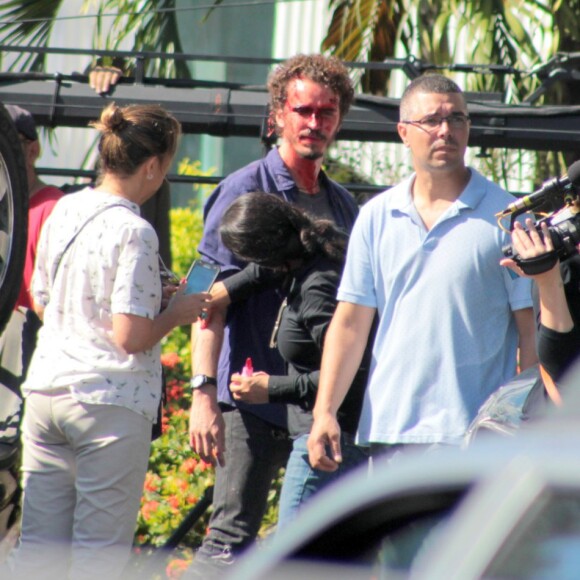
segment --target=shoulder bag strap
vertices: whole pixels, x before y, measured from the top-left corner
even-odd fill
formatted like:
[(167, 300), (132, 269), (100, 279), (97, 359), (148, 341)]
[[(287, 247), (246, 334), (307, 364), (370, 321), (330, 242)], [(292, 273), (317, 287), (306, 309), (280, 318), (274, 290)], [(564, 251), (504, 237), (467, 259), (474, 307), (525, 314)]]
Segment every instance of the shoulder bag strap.
[(113, 207), (127, 207), (126, 205), (117, 203), (108, 205), (100, 209), (86, 219), (85, 221), (79, 228), (72, 237), (67, 243), (65, 247), (58, 257), (53, 273), (52, 280), (53, 284), (56, 278), (62, 259), (80, 233), (85, 227), (89, 223), (99, 215), (105, 211)]

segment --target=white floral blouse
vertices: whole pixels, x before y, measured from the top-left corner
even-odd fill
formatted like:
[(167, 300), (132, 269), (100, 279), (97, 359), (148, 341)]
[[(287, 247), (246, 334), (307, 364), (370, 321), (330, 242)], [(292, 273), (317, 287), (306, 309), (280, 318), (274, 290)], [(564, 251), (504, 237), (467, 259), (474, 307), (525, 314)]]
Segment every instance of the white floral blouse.
[[(44, 321), (23, 390), (25, 396), (34, 391), (44, 391), (57, 388), (69, 388), (76, 399), (85, 403), (119, 405), (135, 411), (153, 421), (156, 415), (161, 389), (160, 346), (131, 356), (115, 346), (112, 333), (112, 315), (118, 313), (130, 314), (153, 319), (159, 312), (161, 300), (157, 236), (151, 225), (139, 216), (139, 206), (122, 198), (87, 188), (80, 192), (63, 196), (42, 228), (32, 285), (34, 301), (45, 308)], [(56, 265), (68, 242), (87, 219), (104, 207), (116, 205), (108, 208), (86, 224), (62, 257), (55, 276)]]

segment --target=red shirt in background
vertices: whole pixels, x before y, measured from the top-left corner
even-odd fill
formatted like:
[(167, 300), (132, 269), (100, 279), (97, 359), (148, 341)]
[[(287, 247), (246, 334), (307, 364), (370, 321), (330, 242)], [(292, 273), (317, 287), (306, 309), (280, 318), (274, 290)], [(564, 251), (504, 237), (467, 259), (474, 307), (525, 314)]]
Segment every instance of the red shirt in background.
[(58, 200), (64, 195), (62, 191), (55, 187), (51, 186), (45, 186), (29, 199), (28, 224), (28, 231), (25, 262), (23, 276), (23, 281), (18, 299), (15, 308), (20, 306), (32, 308), (32, 300), (29, 292), (33, 273), (37, 247), (42, 227)]

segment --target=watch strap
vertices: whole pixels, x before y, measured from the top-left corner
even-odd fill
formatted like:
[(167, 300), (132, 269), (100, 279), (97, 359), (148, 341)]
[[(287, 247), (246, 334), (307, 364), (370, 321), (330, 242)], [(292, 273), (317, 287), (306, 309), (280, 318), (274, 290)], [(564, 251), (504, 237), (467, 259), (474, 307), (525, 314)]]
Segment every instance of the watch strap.
[(207, 384), (217, 386), (217, 380), (216, 378), (201, 374), (199, 374), (194, 376), (191, 380), (191, 385), (192, 389), (197, 389)]

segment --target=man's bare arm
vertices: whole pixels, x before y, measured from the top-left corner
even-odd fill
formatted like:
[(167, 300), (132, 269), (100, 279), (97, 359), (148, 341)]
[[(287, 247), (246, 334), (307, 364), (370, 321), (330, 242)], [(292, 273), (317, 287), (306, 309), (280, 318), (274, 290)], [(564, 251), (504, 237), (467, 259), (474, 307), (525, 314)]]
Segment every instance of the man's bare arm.
[[(190, 444), (203, 460), (214, 465), (224, 465), (225, 439), (225, 427), (221, 411), (218, 404), (217, 389), (215, 385), (206, 385), (193, 390), (189, 424)], [(193, 374), (204, 374), (211, 377), (217, 377), (218, 360), (222, 345), (224, 332), (226, 308), (213, 308), (208, 319), (192, 325), (191, 341)]]
[(535, 321), (532, 307), (514, 311), (514, 315), (518, 331), (519, 341), (519, 360), (520, 372), (532, 366), (538, 362), (538, 358), (536, 350), (535, 335)]
[[(327, 333), (324, 345), (319, 386), (315, 406), (313, 410), (314, 422), (308, 442), (309, 458), (312, 467), (325, 471), (335, 471), (342, 459), (340, 445), (340, 429), (336, 417), (337, 411), (345, 397), (360, 366), (367, 343), (376, 309), (345, 302), (339, 302)], [(327, 455), (326, 446), (330, 446), (331, 456)]]

